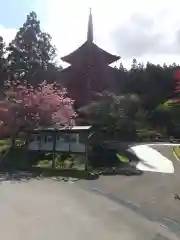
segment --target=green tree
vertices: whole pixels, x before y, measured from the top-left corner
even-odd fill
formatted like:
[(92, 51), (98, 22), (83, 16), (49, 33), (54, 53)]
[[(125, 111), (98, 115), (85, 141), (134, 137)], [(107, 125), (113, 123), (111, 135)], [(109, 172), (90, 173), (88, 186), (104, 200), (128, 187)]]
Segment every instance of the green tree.
[(135, 136), (135, 130), (136, 116), (140, 109), (140, 103), (139, 98), (135, 95), (131, 95), (129, 94), (125, 95), (117, 96), (111, 93), (111, 94), (107, 93), (103, 93), (100, 102), (93, 103), (80, 109), (79, 112), (84, 114), (88, 120), (88, 124), (92, 124), (96, 130), (101, 130), (105, 129), (106, 133), (102, 138), (110, 138), (119, 137), (120, 140), (123, 136), (132, 138)]
[(21, 81), (26, 81), (31, 84), (36, 85), (40, 83), (44, 80), (50, 81), (52, 78), (48, 72), (49, 70), (54, 73), (59, 70), (53, 63), (54, 58), (56, 55), (56, 51), (55, 47), (51, 43), (51, 36), (47, 33), (42, 31), (40, 27), (40, 22), (37, 18), (36, 12), (31, 12), (27, 17), (26, 21), (17, 33), (14, 40), (10, 43), (8, 48), (9, 52), (8, 59), (8, 64), (9, 62), (8, 69), (10, 79), (17, 79)]
[(2, 94), (3, 96), (3, 90), (4, 82), (6, 79), (7, 78), (6, 74), (6, 70), (7, 62), (5, 56), (6, 51), (5, 46), (5, 44), (3, 39), (0, 35), (0, 99)]
[(144, 109), (148, 110), (152, 110), (158, 106), (174, 96), (174, 81), (175, 83), (174, 75), (174, 71), (179, 67), (175, 64), (167, 66), (165, 63), (163, 66), (153, 64), (148, 62), (145, 67), (142, 63), (138, 63), (136, 59), (133, 59), (132, 65), (130, 70), (123, 71), (123, 75), (124, 81), (122, 79), (122, 67), (119, 68), (120, 73), (119, 76), (119, 82), (117, 79), (117, 83), (123, 81), (123, 85), (119, 83), (120, 94), (129, 93), (133, 93), (138, 94), (141, 100)]

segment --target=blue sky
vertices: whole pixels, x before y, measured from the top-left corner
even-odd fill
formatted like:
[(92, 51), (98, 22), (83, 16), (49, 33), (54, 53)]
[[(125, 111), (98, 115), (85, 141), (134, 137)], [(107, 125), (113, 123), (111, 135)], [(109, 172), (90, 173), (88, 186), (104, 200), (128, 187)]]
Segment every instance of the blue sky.
[(86, 39), (89, 7), (92, 7), (94, 27), (94, 33), (95, 43), (106, 50), (122, 57), (122, 61), (125, 66), (129, 66), (132, 62), (132, 58), (136, 57), (138, 61), (145, 62), (150, 61), (154, 63), (171, 63), (175, 62), (180, 63), (180, 13), (179, 15), (180, 4), (179, 0), (119, 0), (104, 1), (100, 0), (0, 0), (1, 11), (0, 16), (0, 34), (4, 39), (6, 43), (10, 42), (14, 37), (19, 27), (22, 26), (26, 19), (26, 15), (31, 11), (35, 11), (41, 23), (41, 28), (52, 35), (53, 43), (57, 46), (59, 57), (67, 54), (79, 47)]
[(18, 28), (22, 25), (26, 18), (26, 14), (33, 10), (38, 11), (41, 18), (43, 17), (43, 11), (39, 11), (39, 5), (43, 6), (42, 3), (44, 1), (34, 0), (0, 0), (1, 9), (0, 18), (0, 24), (5, 27), (8, 28)]

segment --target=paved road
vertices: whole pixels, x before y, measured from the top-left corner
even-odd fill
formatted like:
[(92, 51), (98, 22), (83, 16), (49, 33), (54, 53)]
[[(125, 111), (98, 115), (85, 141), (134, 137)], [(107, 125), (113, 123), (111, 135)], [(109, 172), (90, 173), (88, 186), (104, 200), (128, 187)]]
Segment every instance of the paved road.
[(35, 179), (26, 182), (16, 183), (4, 182), (0, 184), (0, 233), (1, 239), (8, 240), (57, 240), (61, 239), (72, 240), (81, 240), (88, 239), (107, 240), (111, 239), (137, 240), (151, 239), (156, 240), (175, 240), (180, 239), (172, 233), (167, 228), (160, 225), (160, 223), (151, 221), (130, 209), (103, 196), (92, 192), (86, 191), (80, 188), (78, 183), (71, 184), (55, 181), (50, 179), (42, 180), (33, 180)]
[(180, 201), (174, 199), (174, 193), (180, 193), (180, 163), (174, 159), (170, 148), (159, 146), (154, 147), (167, 157), (171, 158), (175, 166), (175, 174), (167, 174), (147, 172), (140, 176), (103, 176), (96, 180), (90, 181), (79, 181), (73, 184), (64, 183), (50, 179), (38, 180), (34, 179), (21, 183), (5, 181), (0, 183), (0, 233), (1, 239), (8, 240), (49, 240), (70, 239), (77, 240), (87, 239), (107, 240), (111, 239), (140, 240), (176, 240), (180, 239)]
[(177, 161), (173, 155), (172, 152), (172, 146), (167, 146), (155, 144), (150, 146), (159, 152), (163, 155), (171, 160), (177, 165)]
[(173, 174), (158, 173), (152, 172), (144, 172), (144, 174), (140, 176), (134, 176), (130, 177), (122, 176), (105, 176), (101, 177), (97, 180), (89, 182), (82, 181), (81, 186), (86, 189), (97, 192), (101, 195), (105, 196), (114, 201), (130, 209), (139, 215), (143, 216), (144, 218), (156, 223), (159, 223), (167, 228), (178, 236), (180, 236), (180, 201), (174, 199), (174, 196), (177, 192), (180, 196), (180, 163), (173, 157), (171, 148), (167, 146), (152, 146), (157, 150), (166, 157), (172, 160), (175, 168), (175, 173)]

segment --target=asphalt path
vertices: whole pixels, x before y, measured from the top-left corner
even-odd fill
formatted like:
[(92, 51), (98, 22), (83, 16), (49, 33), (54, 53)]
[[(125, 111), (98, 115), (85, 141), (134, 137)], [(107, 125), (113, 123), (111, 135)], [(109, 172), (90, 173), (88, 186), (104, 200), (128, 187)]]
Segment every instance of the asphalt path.
[(171, 162), (174, 162), (176, 166), (179, 166), (179, 164), (177, 164), (177, 160), (176, 159), (172, 153), (172, 147), (174, 146), (169, 146), (163, 145), (155, 144), (150, 146), (153, 148), (169, 159), (173, 161)]
[(111, 239), (137, 240), (151, 239), (156, 240), (178, 240), (179, 238), (165, 227), (155, 222), (149, 220), (125, 206), (94, 192), (83, 190), (77, 183), (71, 184), (55, 181), (51, 179), (43, 180), (31, 180), (19, 183), (15, 182), (2, 182), (0, 186), (0, 191), (1, 195), (0, 202), (0, 233), (1, 239), (10, 240), (57, 240), (61, 239), (72, 240), (81, 240), (88, 239), (107, 240)]
[(147, 219), (152, 222), (157, 223), (163, 226), (173, 233), (180, 237), (180, 201), (175, 199), (175, 194), (180, 194), (180, 163), (174, 157), (172, 153), (172, 147), (159, 145), (155, 146), (156, 145), (150, 147), (152, 147), (158, 151), (163, 155), (168, 158), (172, 161), (175, 169), (175, 173), (171, 174), (151, 172), (145, 172), (139, 176), (103, 176), (98, 179), (94, 181), (89, 182), (85, 181), (81, 181), (81, 186), (86, 189), (88, 189), (108, 198), (124, 206)]
[(157, 150), (166, 156), (169, 154), (175, 166), (175, 174), (169, 174), (146, 172), (139, 176), (102, 176), (96, 180), (91, 180), (87, 181), (81, 180), (71, 184), (51, 179), (32, 179), (25, 181), (0, 181), (0, 233), (1, 239), (12, 240), (55, 240), (59, 239), (76, 240), (92, 239), (103, 240), (115, 239), (134, 240), (176, 240), (180, 239), (180, 201), (173, 198), (175, 193), (180, 193), (180, 170), (179, 162), (173, 158), (172, 152), (170, 148), (158, 146)]

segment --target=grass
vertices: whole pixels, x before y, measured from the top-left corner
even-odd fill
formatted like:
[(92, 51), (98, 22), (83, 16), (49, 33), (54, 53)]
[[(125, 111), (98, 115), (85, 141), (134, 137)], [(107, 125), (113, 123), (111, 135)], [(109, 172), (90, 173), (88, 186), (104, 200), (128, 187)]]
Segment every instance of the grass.
[(130, 162), (129, 158), (125, 156), (118, 153), (116, 155), (118, 159), (121, 163), (129, 163)]
[(10, 147), (10, 140), (8, 139), (3, 139), (5, 140), (0, 140), (0, 151), (1, 153), (4, 149), (5, 150)]
[(177, 146), (173, 148), (173, 150), (179, 159), (180, 159), (180, 147), (178, 146)]
[[(70, 156), (72, 157), (70, 158), (67, 157), (67, 158), (63, 160), (61, 158), (61, 154), (56, 154), (55, 163), (56, 169), (61, 169), (59, 170), (66, 169), (76, 169), (81, 170), (85, 168), (85, 161), (84, 156), (75, 154)], [(43, 158), (44, 159), (39, 159), (38, 164), (36, 165), (34, 165), (34, 167), (38, 167), (44, 169), (52, 169), (52, 154), (45, 154)], [(71, 167), (67, 165), (71, 165), (71, 163), (73, 163)]]
[(10, 144), (10, 140), (8, 139), (2, 139), (4, 140), (0, 140), (0, 147), (3, 146), (9, 145)]
[[(52, 168), (52, 161), (44, 160), (42, 160), (38, 162), (37, 167), (42, 168)], [(35, 165), (35, 167), (36, 167), (36, 166)]]

